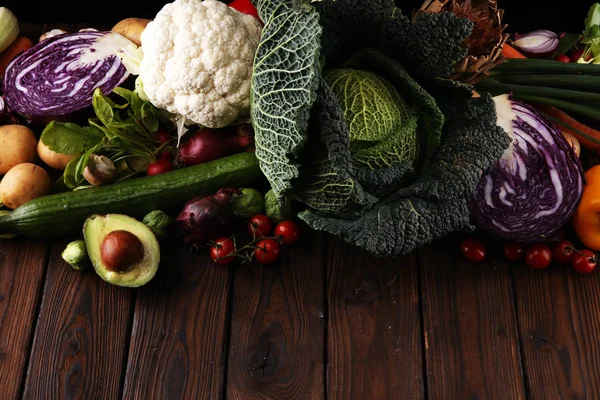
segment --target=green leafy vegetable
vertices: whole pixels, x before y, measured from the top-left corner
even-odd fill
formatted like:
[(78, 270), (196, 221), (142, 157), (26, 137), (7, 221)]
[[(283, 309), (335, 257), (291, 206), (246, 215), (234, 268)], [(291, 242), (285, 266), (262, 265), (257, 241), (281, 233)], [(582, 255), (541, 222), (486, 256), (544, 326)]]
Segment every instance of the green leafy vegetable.
[[(471, 228), (467, 204), (483, 172), (497, 160), (509, 143), (508, 135), (497, 126), (494, 103), (489, 95), (472, 98), (472, 87), (448, 79), (455, 65), (468, 52), (465, 42), (473, 26), (472, 22), (449, 13), (422, 13), (412, 21), (401, 13), (390, 0), (324, 0), (311, 3), (319, 13), (322, 71), (313, 90), (315, 99), (307, 126), (304, 118), (287, 121), (293, 126), (271, 132), (255, 128), (257, 141), (263, 143), (265, 153), (277, 148), (268, 142), (276, 135), (280, 141), (294, 132), (293, 160), (278, 159), (278, 170), (294, 169), (295, 173), (286, 176), (286, 184), (278, 188), (279, 195), (286, 193), (308, 207), (298, 215), (311, 227), (332, 233), (379, 256), (403, 254), (455, 230)], [(281, 93), (280, 105), (296, 104), (294, 93), (307, 90), (295, 74), (300, 70), (294, 68), (286, 75), (289, 64), (280, 63), (290, 57), (286, 40), (280, 37), (266, 36), (272, 40), (263, 40), (261, 51), (270, 55), (262, 67), (277, 69), (278, 73), (271, 86), (259, 81), (253, 88), (255, 99), (274, 90), (275, 82), (288, 90)], [(293, 37), (305, 48), (316, 48), (318, 36)], [(267, 5), (279, 2), (263, 2), (262, 20), (272, 20)], [(287, 20), (280, 30), (295, 23)], [(268, 177), (273, 171), (262, 167)]]
[(81, 127), (73, 123), (51, 121), (44, 129), (39, 139), (51, 150), (61, 154), (74, 155), (82, 153), (101, 142), (104, 136), (102, 131), (93, 126)]
[(256, 154), (263, 172), (269, 181), (278, 198), (291, 187), (290, 180), (298, 176), (298, 168), (294, 159), (302, 148), (306, 140), (305, 134), (320, 74), (319, 67), (319, 56), (321, 27), (318, 22), (319, 17), (317, 13), (307, 2), (300, 0), (281, 2), (266, 0), (257, 0), (256, 5), (260, 17), (265, 23), (255, 58), (251, 94), (251, 114), (256, 142)]

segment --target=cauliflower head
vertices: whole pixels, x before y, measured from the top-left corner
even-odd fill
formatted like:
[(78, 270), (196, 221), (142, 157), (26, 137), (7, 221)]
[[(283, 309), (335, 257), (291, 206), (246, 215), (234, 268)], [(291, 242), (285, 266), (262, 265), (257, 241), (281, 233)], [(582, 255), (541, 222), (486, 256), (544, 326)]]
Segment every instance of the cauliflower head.
[(254, 56), (260, 40), (262, 25), (255, 17), (241, 13), (218, 0), (176, 0), (165, 5), (143, 31), (141, 38), (143, 58), (140, 64), (139, 77), (143, 83), (144, 91), (150, 102), (157, 107), (182, 116), (193, 123), (212, 128), (219, 128), (229, 125), (242, 115), (249, 114), (250, 104), (250, 90)]

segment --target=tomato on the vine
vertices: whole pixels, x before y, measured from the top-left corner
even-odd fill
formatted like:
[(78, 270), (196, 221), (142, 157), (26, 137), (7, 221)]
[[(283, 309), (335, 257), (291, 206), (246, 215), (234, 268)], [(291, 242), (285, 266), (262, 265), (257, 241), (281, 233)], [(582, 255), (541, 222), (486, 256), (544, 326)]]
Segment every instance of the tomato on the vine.
[(579, 273), (586, 274), (592, 272), (596, 268), (598, 261), (598, 256), (593, 252), (589, 250), (585, 249), (575, 253), (571, 261), (571, 264), (575, 271)]
[(210, 249), (210, 254), (211, 258), (215, 263), (220, 264), (227, 264), (231, 263), (234, 259), (235, 248), (235, 244), (231, 238), (220, 238), (215, 240)]
[(281, 238), (281, 243), (285, 245), (289, 245), (294, 243), (298, 240), (300, 233), (299, 227), (294, 221), (290, 220), (285, 220), (276, 225), (274, 232), (275, 236)]
[(146, 171), (149, 176), (161, 174), (173, 170), (173, 163), (168, 159), (163, 158), (159, 158), (153, 163), (148, 166)]
[(259, 240), (256, 244), (256, 249), (254, 252), (254, 258), (259, 262), (263, 264), (269, 264), (275, 262), (279, 258), (280, 254), (280, 247), (276, 240), (266, 238)]
[(553, 258), (556, 262), (564, 264), (570, 262), (573, 257), (575, 253), (575, 249), (573, 245), (570, 241), (566, 240), (561, 240), (554, 246), (553, 251)]
[(544, 244), (538, 243), (530, 246), (527, 250), (525, 256), (526, 265), (533, 269), (543, 269), (549, 266), (552, 260), (552, 253), (549, 247)]
[(482, 261), (485, 257), (486, 253), (485, 247), (482, 242), (474, 238), (466, 238), (461, 244), (461, 249), (462, 253), (468, 260), (476, 262)]
[(505, 242), (504, 245), (504, 254), (505, 258), (511, 261), (516, 261), (520, 259), (525, 255), (525, 251), (524, 247), (521, 243), (511, 242)]
[(256, 214), (249, 219), (248, 226), (248, 230), (249, 234), (253, 237), (258, 238), (270, 235), (273, 229), (273, 224), (271, 220), (267, 215), (263, 214)]

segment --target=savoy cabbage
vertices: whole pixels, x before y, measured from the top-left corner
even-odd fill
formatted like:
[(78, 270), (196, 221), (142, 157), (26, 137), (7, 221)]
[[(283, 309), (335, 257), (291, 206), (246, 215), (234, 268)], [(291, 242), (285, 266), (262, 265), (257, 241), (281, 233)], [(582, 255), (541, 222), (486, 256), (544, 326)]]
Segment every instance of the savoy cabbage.
[[(256, 0), (265, 28), (255, 63), (252, 115), (261, 168), (279, 197), (288, 196), (300, 201), (306, 208), (299, 215), (310, 227), (332, 233), (379, 256), (399, 255), (456, 230), (471, 228), (467, 204), (483, 172), (499, 158), (510, 142), (506, 133), (497, 126), (494, 104), (490, 96), (472, 97), (471, 88), (448, 79), (454, 64), (466, 54), (465, 40), (473, 24), (450, 13), (420, 14), (414, 22), (402, 14), (390, 0), (326, 0), (310, 3), (300, 0)], [(354, 93), (355, 88), (376, 87), (376, 94)], [(358, 114), (364, 117), (357, 127), (353, 118)], [(363, 85), (356, 83), (357, 74), (362, 76)]]

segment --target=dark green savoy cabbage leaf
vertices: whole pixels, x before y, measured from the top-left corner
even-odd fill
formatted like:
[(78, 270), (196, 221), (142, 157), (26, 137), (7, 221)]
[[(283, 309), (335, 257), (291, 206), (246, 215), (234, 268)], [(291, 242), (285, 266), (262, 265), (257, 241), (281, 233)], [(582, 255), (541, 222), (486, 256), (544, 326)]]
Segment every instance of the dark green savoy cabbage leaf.
[[(257, 141), (257, 153), (264, 173), (279, 196), (287, 195), (304, 203), (308, 209), (298, 214), (310, 227), (332, 233), (379, 256), (399, 255), (456, 230), (471, 228), (467, 203), (483, 172), (498, 159), (509, 142), (508, 135), (497, 126), (494, 104), (490, 96), (471, 98), (471, 88), (447, 79), (454, 64), (466, 54), (465, 40), (472, 28), (472, 23), (448, 13), (422, 14), (413, 23), (387, 0), (326, 0), (317, 2), (257, 0), (258, 11), (266, 26), (257, 55), (253, 83), (252, 117)], [(415, 125), (402, 125), (380, 140), (358, 148), (345, 114), (348, 102), (326, 80), (329, 71), (341, 68), (355, 69), (374, 73), (391, 83), (400, 95), (413, 118), (404, 119)], [(392, 144), (404, 139), (407, 129), (417, 135), (419, 154), (415, 162), (393, 157), (398, 152)], [(318, 35), (303, 29), (317, 23)], [(367, 163), (365, 155), (384, 162)]]

